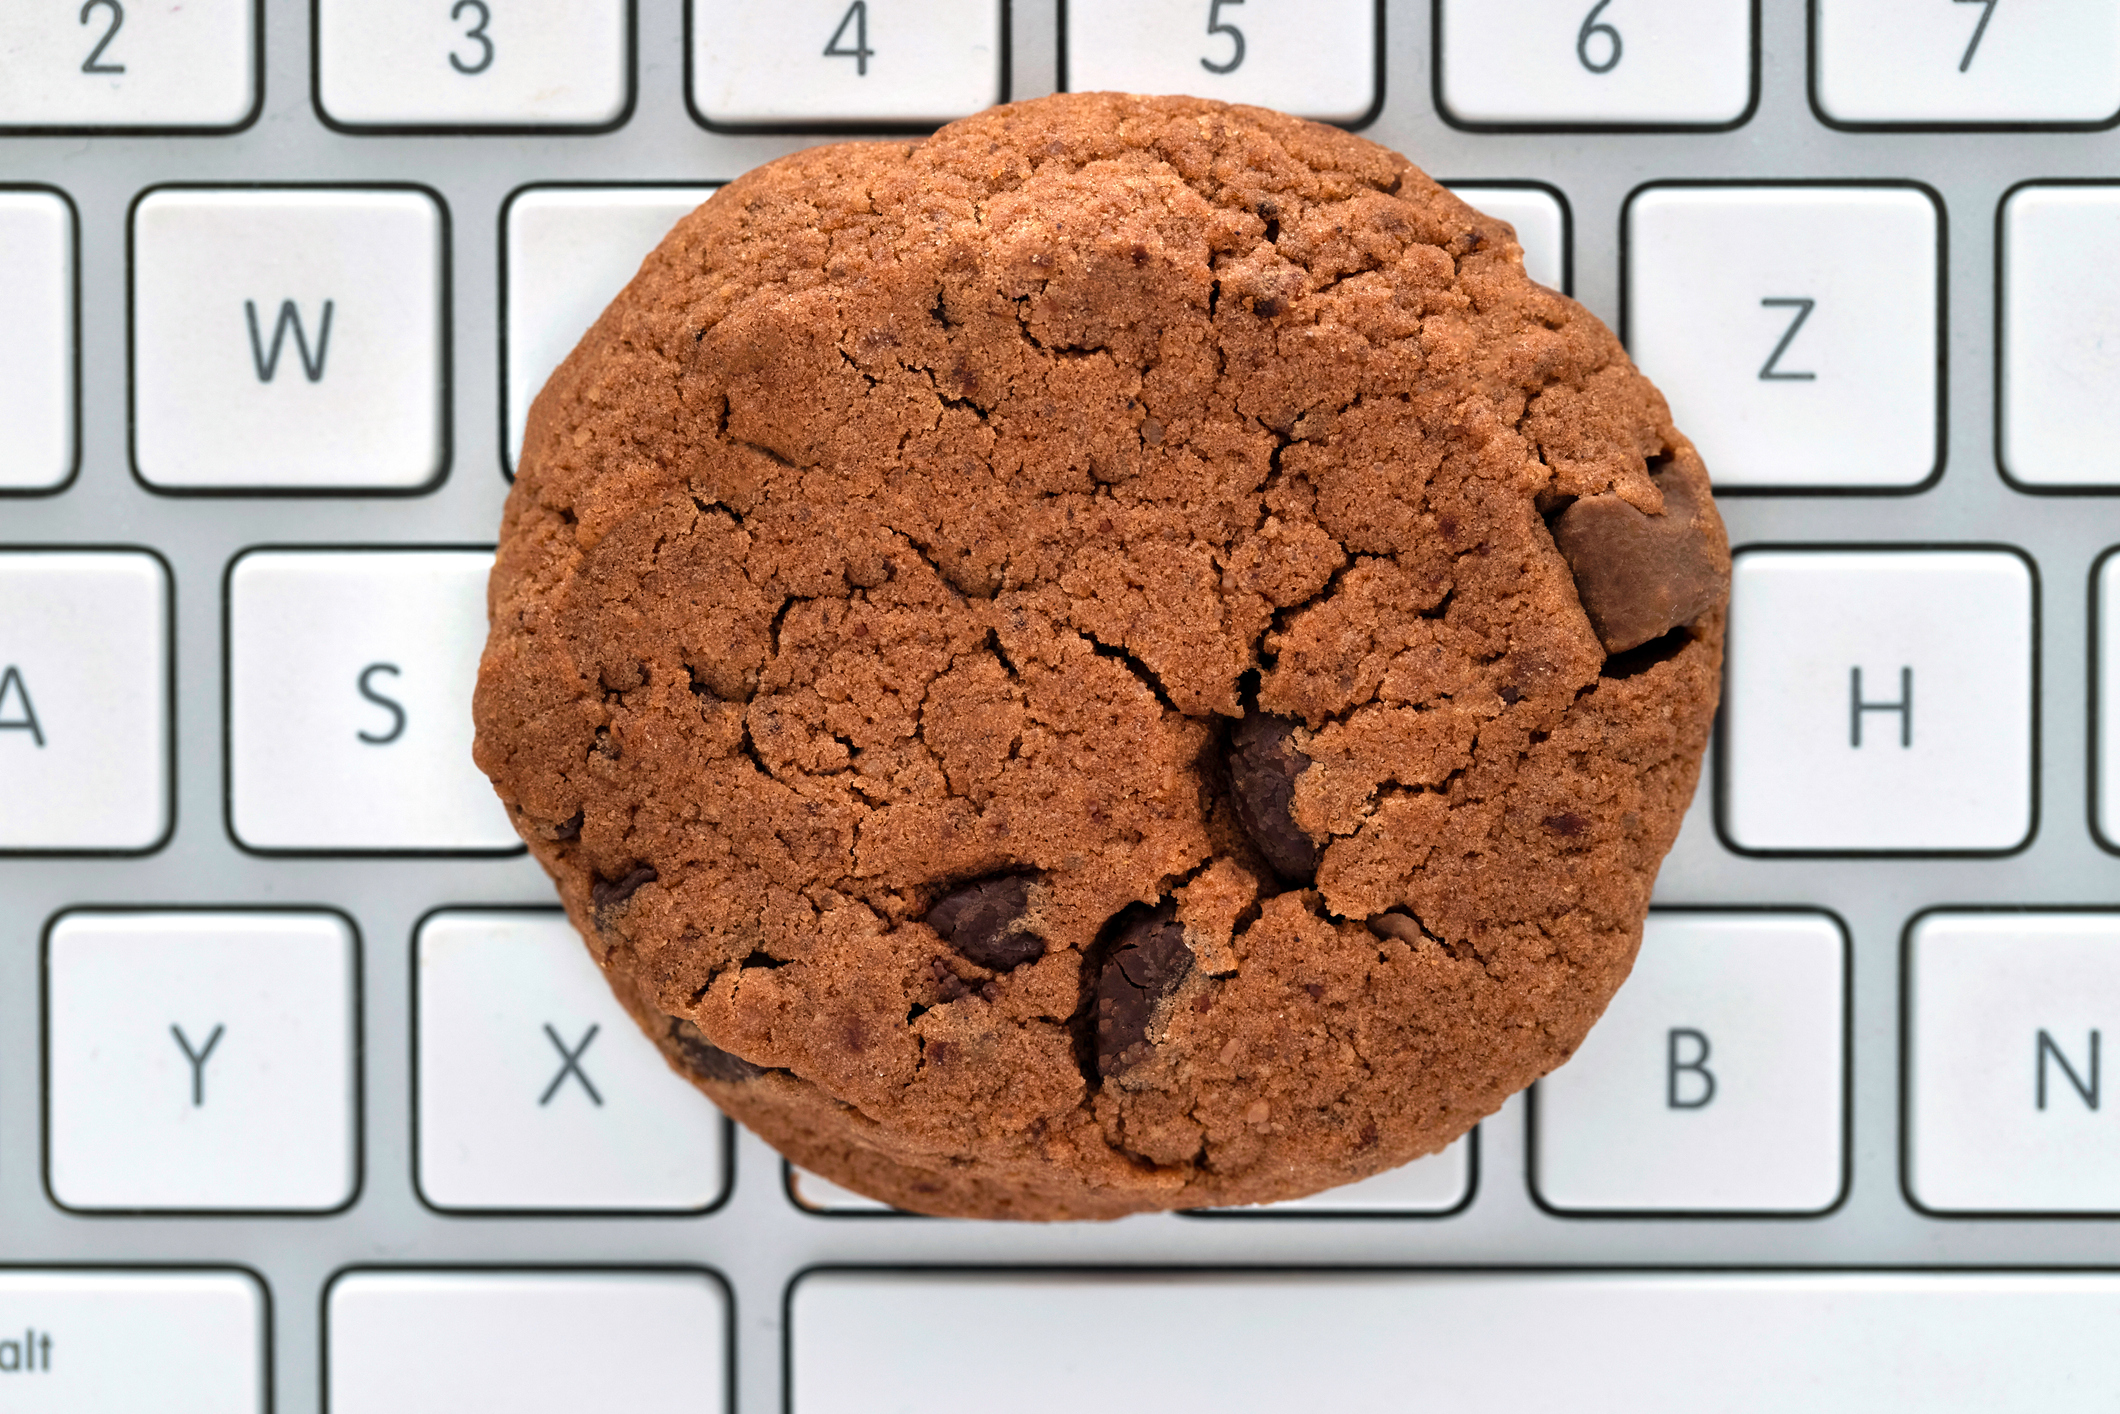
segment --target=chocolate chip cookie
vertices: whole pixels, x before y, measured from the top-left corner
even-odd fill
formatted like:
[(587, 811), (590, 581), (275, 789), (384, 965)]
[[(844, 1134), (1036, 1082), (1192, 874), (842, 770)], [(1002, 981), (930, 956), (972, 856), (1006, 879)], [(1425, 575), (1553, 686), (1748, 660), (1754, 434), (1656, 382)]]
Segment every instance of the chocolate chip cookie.
[(505, 515), (475, 707), (478, 758), (622, 999), (679, 1070), (794, 1160), (844, 1185), (922, 1212), (1040, 1219), (1271, 1201), (1354, 1180), (1439, 1149), (1572, 1052), (1631, 967), (1655, 873), (1693, 789), (1717, 691), (1729, 557), (1701, 461), (1610, 332), (1574, 302), (1527, 279), (1511, 228), (1464, 205), (1395, 153), (1329, 127), (1202, 100), (1078, 94), (998, 108), (916, 142), (841, 144), (794, 154), (736, 180), (676, 227), (537, 397)]

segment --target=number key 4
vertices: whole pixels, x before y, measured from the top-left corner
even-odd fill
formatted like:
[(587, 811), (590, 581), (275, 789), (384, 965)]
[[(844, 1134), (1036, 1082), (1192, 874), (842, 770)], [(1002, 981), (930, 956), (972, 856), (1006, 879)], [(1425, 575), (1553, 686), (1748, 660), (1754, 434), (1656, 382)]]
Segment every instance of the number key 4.
[(796, 0), (772, 6), (753, 0), (688, 0), (688, 94), (694, 116), (709, 128), (782, 130), (932, 127), (1007, 99), (1006, 27), (1003, 0)]

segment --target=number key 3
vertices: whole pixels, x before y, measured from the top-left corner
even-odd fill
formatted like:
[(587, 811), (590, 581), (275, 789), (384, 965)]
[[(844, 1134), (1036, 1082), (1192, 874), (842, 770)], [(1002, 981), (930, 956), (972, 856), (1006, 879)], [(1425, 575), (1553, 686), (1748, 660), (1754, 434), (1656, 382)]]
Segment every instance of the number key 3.
[(317, 95), (326, 120), (346, 128), (601, 128), (620, 122), (631, 103), (629, 6), (621, 0), (317, 0)]

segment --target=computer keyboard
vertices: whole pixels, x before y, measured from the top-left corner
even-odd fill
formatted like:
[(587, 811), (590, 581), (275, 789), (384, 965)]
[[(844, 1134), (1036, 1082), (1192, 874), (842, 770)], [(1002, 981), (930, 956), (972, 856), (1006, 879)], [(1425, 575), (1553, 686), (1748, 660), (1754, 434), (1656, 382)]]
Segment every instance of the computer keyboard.
[[(2120, 7), (2096, 0), (475, 0), (11, 0), (0, 12), (0, 1410), (575, 1411), (661, 1402), (740, 1414), (1152, 1405), (1253, 1410), (1451, 1408), (2108, 1408), (2120, 1395), (2120, 1135), (2102, 1031), (2120, 1021), (2120, 642), (2120, 397)], [(902, 133), (1056, 87), (1199, 92), (1355, 125), (1517, 226), (1530, 270), (1618, 328), (1707, 458), (1737, 553), (1726, 690), (1710, 766), (1659, 884), (1637, 972), (1574, 1061), (1441, 1154), (1335, 1192), (1269, 1208), (1034, 1227), (911, 1218), (787, 1166), (673, 1075), (613, 1000), (469, 758), (468, 696), (484, 631), (483, 580), (527, 406), (548, 372), (672, 222), (728, 179), (820, 136)]]

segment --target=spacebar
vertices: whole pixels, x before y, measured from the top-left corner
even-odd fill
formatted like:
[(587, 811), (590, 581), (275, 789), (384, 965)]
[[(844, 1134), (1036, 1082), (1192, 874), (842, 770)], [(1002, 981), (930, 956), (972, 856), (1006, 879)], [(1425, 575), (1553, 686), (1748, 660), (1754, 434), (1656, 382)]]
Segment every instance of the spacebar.
[(2111, 1408), (2120, 1400), (2120, 1276), (2092, 1274), (1283, 1273), (881, 1272), (824, 1269), (799, 1278), (791, 1297), (788, 1366), (791, 1414), (918, 1410), (925, 1414), (1080, 1414), (1087, 1408), (1313, 1411), (1609, 1410), (1645, 1414), (1807, 1409), (1969, 1411)]

